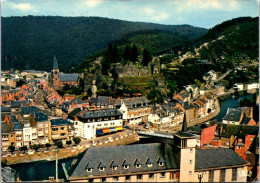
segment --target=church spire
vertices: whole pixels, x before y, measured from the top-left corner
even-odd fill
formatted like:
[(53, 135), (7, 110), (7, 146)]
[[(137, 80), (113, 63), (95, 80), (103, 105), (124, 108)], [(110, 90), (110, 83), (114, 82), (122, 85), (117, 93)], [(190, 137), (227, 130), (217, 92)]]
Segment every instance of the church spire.
[(186, 112), (184, 112), (184, 117), (183, 121), (182, 132), (187, 132), (187, 125), (186, 116)]
[(54, 56), (53, 65), (53, 69), (58, 69), (58, 65), (57, 60), (55, 54)]

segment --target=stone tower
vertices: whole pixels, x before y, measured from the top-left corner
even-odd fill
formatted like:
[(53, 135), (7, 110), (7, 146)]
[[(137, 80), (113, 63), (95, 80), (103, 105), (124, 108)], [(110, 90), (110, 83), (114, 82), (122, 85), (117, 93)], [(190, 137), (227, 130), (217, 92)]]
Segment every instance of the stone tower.
[(53, 65), (52, 74), (51, 72), (52, 76), (52, 84), (55, 89), (58, 89), (59, 87), (59, 70), (57, 62), (56, 56), (54, 56)]
[(188, 132), (187, 131), (187, 127), (186, 114), (184, 114), (183, 126), (182, 131), (180, 131), (174, 134), (174, 144), (180, 151), (179, 150), (180, 162), (180, 178), (179, 182), (194, 182), (194, 179), (196, 179), (195, 170), (195, 164), (196, 144), (196, 136)]

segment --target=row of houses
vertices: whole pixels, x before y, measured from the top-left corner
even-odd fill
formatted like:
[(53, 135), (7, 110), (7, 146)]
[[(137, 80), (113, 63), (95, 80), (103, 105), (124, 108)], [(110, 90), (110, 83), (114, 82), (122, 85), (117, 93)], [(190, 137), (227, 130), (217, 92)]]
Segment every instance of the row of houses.
[(57, 140), (62, 140), (64, 144), (66, 140), (71, 140), (74, 135), (74, 129), (73, 124), (69, 121), (65, 119), (57, 118), (53, 118), (45, 114), (44, 114), (42, 110), (34, 106), (29, 106), (25, 107), (21, 107), (21, 113), (17, 113), (15, 114), (12, 112), (10, 107), (2, 107), (1, 111), (5, 113), (2, 115), (1, 130), (1, 135), (2, 139), (1, 144), (2, 149), (5, 150), (11, 145), (13, 145), (17, 148), (24, 146), (28, 146), (29, 147), (34, 144), (40, 144), (53, 143)]

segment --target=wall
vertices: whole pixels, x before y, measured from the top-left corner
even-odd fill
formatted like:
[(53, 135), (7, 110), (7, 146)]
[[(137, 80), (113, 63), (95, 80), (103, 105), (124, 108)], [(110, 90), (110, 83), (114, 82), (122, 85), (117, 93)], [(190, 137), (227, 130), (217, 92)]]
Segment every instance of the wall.
[[(1, 157), (1, 161), (6, 163), (7, 165), (14, 164), (23, 163), (27, 163), (35, 161), (48, 160), (55, 160), (56, 156), (56, 152), (51, 150), (46, 152), (36, 153), (36, 151), (33, 155), (29, 155), (27, 154), (21, 155), (16, 151), (17, 154), (16, 155), (8, 156), (7, 157), (3, 156)], [(58, 159), (62, 159), (72, 157), (74, 157), (83, 152), (87, 149), (86, 146), (71, 146), (67, 149), (68, 148), (64, 148), (58, 152)], [(114, 140), (113, 142), (109, 142), (105, 144), (100, 145), (101, 146), (113, 146), (130, 144), (134, 143), (140, 140), (138, 135), (133, 133), (132, 135), (128, 135), (126, 138), (125, 135), (122, 139), (118, 140)], [(100, 146), (99, 145), (95, 145), (98, 146)]]
[(202, 146), (204, 146), (202, 145), (207, 144), (211, 142), (215, 137), (215, 133), (217, 125), (218, 124), (216, 124), (212, 126), (207, 128), (204, 128), (201, 133), (201, 140), (200, 138), (201, 142), (200, 141), (201, 145)]

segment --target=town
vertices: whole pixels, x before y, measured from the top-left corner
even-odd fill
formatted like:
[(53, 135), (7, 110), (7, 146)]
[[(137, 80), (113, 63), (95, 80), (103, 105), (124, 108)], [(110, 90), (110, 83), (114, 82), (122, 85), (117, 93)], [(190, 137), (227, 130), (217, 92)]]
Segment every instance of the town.
[[(206, 73), (204, 77), (205, 83), (209, 83), (209, 77), (211, 83), (199, 88), (194, 85), (187, 86), (179, 93), (175, 94), (171, 100), (167, 101), (162, 105), (151, 103), (146, 97), (139, 93), (135, 93), (133, 97), (124, 98), (108, 96), (98, 96), (92, 86), (93, 96), (83, 100), (74, 94), (66, 94), (62, 96), (56, 91), (65, 86), (78, 86), (80, 79), (84, 78), (84, 74), (68, 73), (60, 73), (57, 60), (54, 56), (52, 69), (50, 73), (41, 71), (29, 70), (10, 72), (2, 72), (1, 105), (1, 132), (2, 138), (1, 145), (2, 153), (1, 162), (5, 165), (9, 165), (44, 160), (51, 160), (75, 157), (80, 153), (84, 153), (83, 159), (76, 165), (76, 160), (63, 165), (67, 181), (95, 180), (126, 181), (153, 181), (157, 178), (161, 181), (246, 181), (248, 177), (254, 179), (259, 177), (258, 151), (259, 143), (259, 121), (254, 119), (252, 106), (229, 108), (225, 111), (225, 116), (220, 120), (214, 119), (220, 112), (220, 105), (219, 98), (239, 91), (245, 91), (250, 94), (258, 92), (259, 83), (235, 84), (232, 90), (227, 91), (223, 85), (213, 85), (218, 75), (213, 70)], [(174, 139), (174, 143), (180, 150), (180, 165), (172, 164), (173, 158), (177, 158), (176, 149), (171, 149), (168, 143), (140, 144), (129, 147), (127, 145), (138, 141), (143, 137)], [(216, 158), (223, 159), (227, 159), (219, 164), (210, 164)], [(110, 159), (104, 159), (100, 162), (94, 159), (97, 153), (99, 158), (110, 156)], [(259, 95), (254, 94), (256, 97), (254, 102), (257, 107), (259, 103)], [(208, 157), (209, 164), (204, 164), (203, 156)], [(111, 166), (115, 173), (110, 172), (107, 167)], [(136, 152), (130, 155), (123, 156), (123, 154)], [(156, 149), (166, 148), (161, 152)], [(124, 161), (121, 169), (119, 163)], [(74, 172), (69, 176), (73, 166)], [(87, 169), (89, 176), (84, 175)], [(146, 172), (154, 164), (147, 175)], [(94, 170), (96, 166), (101, 170)], [(133, 170), (127, 171), (131, 166)], [(79, 168), (86, 165), (85, 169)], [(230, 158), (235, 160), (230, 162)], [(190, 166), (188, 170), (185, 166)], [(221, 156), (224, 152), (225, 156)]]
[(254, 182), (259, 181), (259, 1), (253, 0), (206, 0), (136, 1), (106, 0), (87, 0), (67, 1), (1, 0), (1, 7), (1, 178), (1, 182)]

